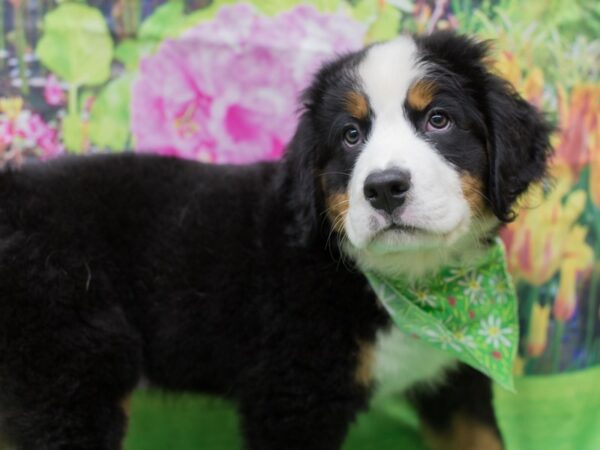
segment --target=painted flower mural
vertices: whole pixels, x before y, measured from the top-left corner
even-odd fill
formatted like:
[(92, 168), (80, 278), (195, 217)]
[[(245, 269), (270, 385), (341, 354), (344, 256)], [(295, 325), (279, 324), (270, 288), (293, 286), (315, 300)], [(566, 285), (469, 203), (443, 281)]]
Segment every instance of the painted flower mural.
[(28, 156), (46, 159), (62, 153), (63, 148), (58, 138), (58, 133), (56, 129), (44, 121), (40, 115), (23, 109), (23, 102), (21, 98), (1, 98), (0, 103), (0, 153), (3, 163), (9, 163), (18, 164), (22, 162), (24, 157)]
[(177, 39), (170, 39), (161, 44), (157, 52), (141, 62), (139, 74), (132, 91), (132, 129), (136, 145), (140, 150), (169, 154), (206, 161), (243, 163), (280, 157), (295, 128), (299, 95), (321, 63), (336, 54), (358, 48), (362, 45), (366, 27), (343, 14), (321, 14), (313, 6), (300, 6), (274, 17), (266, 17), (249, 4), (240, 4), (222, 8), (211, 22), (201, 24), (185, 32)]
[[(296, 123), (299, 94), (318, 65), (338, 53), (404, 32), (428, 33), (440, 29), (455, 29), (497, 42), (490, 63), (529, 101), (546, 111), (559, 128), (552, 141), (557, 149), (552, 169), (553, 180), (531, 190), (517, 219), (504, 230), (508, 258), (520, 298), (521, 345), (516, 372), (523, 375), (578, 374), (600, 365), (600, 64), (600, 18), (595, 0), (552, 2), (433, 0), (189, 0), (43, 1), (0, 1), (0, 165), (17, 165), (34, 158), (47, 159), (64, 153), (81, 154), (103, 151), (153, 152), (218, 163), (242, 163), (280, 157)], [(490, 339), (502, 346), (503, 326), (490, 319), (486, 324)], [(473, 278), (464, 288), (476, 303), (480, 280)], [(550, 440), (540, 448), (551, 449), (554, 441)], [(520, 448), (508, 438), (508, 449)], [(423, 295), (418, 301), (426, 304), (431, 300)], [(578, 450), (597, 446), (578, 445)], [(515, 418), (515, 428), (524, 421)], [(171, 448), (168, 443), (156, 448)]]

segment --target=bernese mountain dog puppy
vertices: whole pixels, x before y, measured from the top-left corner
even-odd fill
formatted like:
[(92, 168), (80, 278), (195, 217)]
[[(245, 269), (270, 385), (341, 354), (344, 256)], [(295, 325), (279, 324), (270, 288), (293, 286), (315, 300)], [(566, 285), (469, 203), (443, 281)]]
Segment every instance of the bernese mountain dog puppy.
[(441, 266), (476, 258), (512, 213), (511, 206), (530, 184), (543, 176), (549, 151), (550, 127), (542, 116), (486, 67), (486, 44), (446, 32), (418, 38), (405, 36), (340, 57), (322, 68), (303, 97), (303, 114), (283, 160), (244, 166), (218, 166), (162, 157), (127, 154), (65, 158), (0, 173), (0, 420), (2, 437), (18, 450), (115, 450), (121, 448), (127, 420), (126, 401), (142, 378), (160, 389), (214, 393), (232, 399), (238, 407), (246, 450), (338, 450), (354, 417), (366, 407), (377, 378), (381, 351), (395, 354), (396, 378), (411, 396), (435, 449), (494, 450), (502, 447), (491, 404), (491, 385), (483, 375), (395, 331), (361, 271), (366, 270), (423, 278)]

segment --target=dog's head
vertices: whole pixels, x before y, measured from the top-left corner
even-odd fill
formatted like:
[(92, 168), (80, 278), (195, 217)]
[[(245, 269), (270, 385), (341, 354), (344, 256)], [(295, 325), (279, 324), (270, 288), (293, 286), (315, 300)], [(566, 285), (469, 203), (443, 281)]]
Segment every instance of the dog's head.
[(454, 255), (475, 247), (501, 223), (511, 219), (514, 202), (529, 185), (543, 176), (550, 149), (549, 136), (551, 129), (541, 114), (519, 96), (510, 85), (489, 71), (485, 63), (487, 45), (456, 34), (445, 32), (422, 38), (400, 37), (345, 56), (325, 66), (317, 75), (304, 97), (305, 112), (286, 158), (296, 180), (293, 203), (308, 233), (318, 232), (324, 217), (329, 228), (344, 240), (343, 251), (352, 256), (363, 268), (383, 271), (419, 273), (447, 261)]

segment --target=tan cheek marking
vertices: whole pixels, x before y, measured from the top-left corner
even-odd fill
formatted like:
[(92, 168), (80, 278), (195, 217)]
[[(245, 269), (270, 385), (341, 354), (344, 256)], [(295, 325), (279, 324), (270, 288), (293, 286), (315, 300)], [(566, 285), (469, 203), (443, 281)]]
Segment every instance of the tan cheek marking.
[(372, 386), (373, 378), (373, 369), (375, 361), (375, 347), (373, 343), (359, 342), (358, 359), (357, 357), (358, 362), (354, 378), (357, 384), (366, 387)]
[(414, 109), (421, 111), (425, 109), (432, 101), (434, 96), (437, 91), (437, 87), (434, 82), (422, 80), (417, 82), (410, 87), (407, 96), (408, 104)]
[(131, 394), (127, 396), (121, 401), (121, 407), (126, 416), (128, 417), (130, 416), (131, 408)]
[(344, 227), (345, 219), (349, 206), (349, 199), (347, 193), (335, 193), (330, 195), (326, 199), (326, 207), (327, 215), (332, 225), (332, 228), (337, 232), (344, 232)]
[(369, 110), (368, 102), (365, 96), (358, 92), (352, 91), (347, 93), (346, 98), (346, 108), (349, 113), (356, 119), (363, 120), (368, 118)]
[(471, 175), (465, 173), (460, 176), (461, 187), (463, 194), (474, 216), (483, 216), (486, 208), (486, 204), (483, 192), (483, 183), (477, 178)]
[(124, 398), (122, 400), (120, 404), (122, 410), (125, 416), (125, 429), (124, 427), (125, 432), (123, 434), (123, 441), (125, 440), (126, 436), (127, 429), (128, 423), (131, 417), (131, 402), (132, 394), (130, 393)]
[(490, 427), (459, 414), (454, 417), (452, 421), (449, 429), (442, 432), (437, 432), (426, 426), (423, 426), (424, 436), (429, 447), (433, 450), (503, 450), (503, 446), (496, 432)]

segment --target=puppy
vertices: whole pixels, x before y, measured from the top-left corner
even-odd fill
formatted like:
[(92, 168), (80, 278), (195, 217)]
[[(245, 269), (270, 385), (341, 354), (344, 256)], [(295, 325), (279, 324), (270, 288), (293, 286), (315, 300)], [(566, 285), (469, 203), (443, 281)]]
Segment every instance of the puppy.
[(399, 353), (397, 378), (416, 404), (433, 447), (440, 449), (500, 449), (501, 441), (492, 411), (490, 385), (484, 376), (427, 347), (392, 331), (390, 321), (360, 270), (424, 278), (442, 266), (476, 258), (484, 250), (500, 224), (512, 217), (511, 206), (528, 185), (542, 177), (549, 152), (549, 127), (542, 116), (485, 67), (486, 45), (444, 32), (423, 38), (400, 37), (339, 58), (321, 69), (303, 98), (304, 112), (283, 161), (242, 166), (212, 166), (189, 161), (129, 154), (65, 158), (0, 174), (0, 420), (3, 437), (19, 450), (119, 450), (127, 426), (124, 405), (141, 377), (166, 390), (207, 392), (233, 399), (239, 410), (247, 450), (338, 450), (354, 417), (366, 406), (376, 378), (377, 349), (392, 347)]

